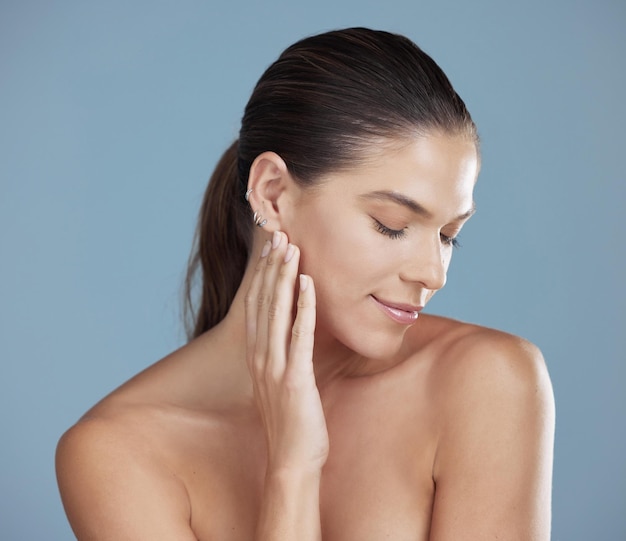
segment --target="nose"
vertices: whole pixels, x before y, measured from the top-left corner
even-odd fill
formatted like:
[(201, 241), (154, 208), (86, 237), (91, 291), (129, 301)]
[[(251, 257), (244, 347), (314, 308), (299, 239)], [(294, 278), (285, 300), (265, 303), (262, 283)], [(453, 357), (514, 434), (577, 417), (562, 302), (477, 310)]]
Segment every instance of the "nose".
[(435, 240), (428, 239), (421, 242), (412, 249), (406, 260), (400, 276), (402, 280), (420, 283), (425, 289), (436, 291), (444, 287), (447, 279), (447, 256), (438, 236)]

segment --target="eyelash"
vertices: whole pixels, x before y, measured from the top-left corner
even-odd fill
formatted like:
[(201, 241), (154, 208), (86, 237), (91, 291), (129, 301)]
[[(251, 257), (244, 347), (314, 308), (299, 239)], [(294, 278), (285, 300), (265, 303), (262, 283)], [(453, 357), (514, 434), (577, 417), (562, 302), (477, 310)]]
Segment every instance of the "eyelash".
[[(392, 239), (397, 239), (402, 238), (406, 235), (405, 230), (406, 228), (398, 230), (392, 229), (386, 226), (376, 219), (374, 219), (374, 224), (377, 231), (386, 236)], [(455, 248), (461, 247), (457, 237), (451, 237), (441, 234), (440, 236), (443, 244), (451, 246)]]
[(442, 234), (440, 235), (442, 240), (444, 244), (452, 246), (454, 248), (458, 248), (461, 246), (459, 242), (457, 237), (450, 237)]
[(390, 228), (386, 226), (376, 219), (374, 219), (374, 224), (377, 231), (388, 237), (392, 239), (396, 239), (401, 238), (405, 236), (405, 229), (396, 230)]

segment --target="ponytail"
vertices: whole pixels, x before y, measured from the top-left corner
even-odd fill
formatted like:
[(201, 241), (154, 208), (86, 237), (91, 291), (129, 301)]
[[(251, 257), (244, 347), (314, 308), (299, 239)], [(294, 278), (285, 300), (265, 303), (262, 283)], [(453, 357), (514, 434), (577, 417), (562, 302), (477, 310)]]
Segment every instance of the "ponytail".
[[(185, 281), (184, 302), (185, 326), (188, 339), (195, 338), (219, 323), (226, 315), (244, 275), (252, 240), (251, 221), (244, 197), (245, 187), (240, 184), (238, 173), (238, 141), (235, 141), (225, 152), (218, 163), (210, 179), (201, 207)], [(198, 272), (201, 286), (199, 305), (194, 305), (194, 297), (193, 290)]]

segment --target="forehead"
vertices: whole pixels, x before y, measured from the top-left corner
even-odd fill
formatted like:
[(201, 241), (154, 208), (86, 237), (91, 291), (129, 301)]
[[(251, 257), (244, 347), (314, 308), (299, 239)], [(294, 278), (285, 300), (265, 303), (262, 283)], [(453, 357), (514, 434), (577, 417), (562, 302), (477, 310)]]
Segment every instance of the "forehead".
[(464, 211), (472, 205), (472, 195), (479, 168), (478, 152), (475, 143), (467, 137), (443, 134), (419, 136), (409, 140), (393, 141), (389, 144), (373, 145), (365, 150), (362, 161), (357, 165), (344, 171), (328, 175), (323, 181), (322, 191), (337, 197), (350, 194), (361, 196), (370, 192), (383, 191), (397, 192), (418, 202), (435, 213), (439, 211), (446, 212)]

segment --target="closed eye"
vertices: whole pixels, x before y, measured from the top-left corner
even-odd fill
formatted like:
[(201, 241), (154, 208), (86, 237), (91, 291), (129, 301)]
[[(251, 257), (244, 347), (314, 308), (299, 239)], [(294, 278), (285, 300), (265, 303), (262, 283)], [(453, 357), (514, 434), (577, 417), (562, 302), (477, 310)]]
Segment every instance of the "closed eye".
[(399, 230), (390, 228), (383, 224), (379, 221), (377, 219), (373, 218), (374, 225), (377, 231), (386, 236), (392, 239), (398, 239), (404, 237), (406, 233), (406, 228), (400, 229)]
[(461, 246), (458, 240), (458, 237), (453, 237), (447, 236), (443, 234), (440, 234), (440, 236), (441, 240), (444, 245), (452, 246), (454, 248), (458, 248)]
[[(396, 239), (403, 238), (406, 234), (406, 228), (398, 229), (393, 229), (385, 225), (377, 219), (373, 218), (374, 225), (377, 231), (386, 236), (392, 239)], [(444, 245), (453, 247), (454, 248), (460, 248), (461, 246), (457, 236), (453, 237), (441, 233), (440, 235), (441, 241)]]

